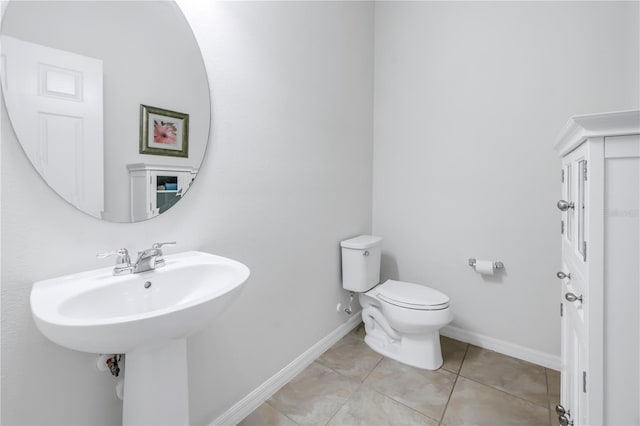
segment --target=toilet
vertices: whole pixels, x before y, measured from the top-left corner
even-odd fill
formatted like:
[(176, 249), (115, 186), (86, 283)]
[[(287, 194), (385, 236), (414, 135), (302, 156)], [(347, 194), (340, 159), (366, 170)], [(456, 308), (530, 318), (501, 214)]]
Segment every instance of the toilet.
[(439, 330), (452, 321), (453, 317), (447, 295), (423, 285), (395, 280), (388, 280), (379, 285), (382, 237), (362, 235), (341, 242), (343, 289), (358, 294), (366, 331), (365, 342), (373, 350), (385, 356), (405, 364), (424, 369), (437, 370), (443, 363), (439, 334)]

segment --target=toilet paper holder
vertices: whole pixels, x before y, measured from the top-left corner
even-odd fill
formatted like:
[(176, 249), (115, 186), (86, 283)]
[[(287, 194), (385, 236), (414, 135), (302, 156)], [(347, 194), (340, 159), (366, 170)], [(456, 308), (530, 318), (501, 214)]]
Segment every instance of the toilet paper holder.
[[(494, 261), (493, 264), (493, 269), (496, 270), (504, 269), (504, 264), (500, 261)], [(474, 258), (469, 258), (468, 261), (468, 265), (472, 267), (475, 267), (476, 263), (476, 259)]]

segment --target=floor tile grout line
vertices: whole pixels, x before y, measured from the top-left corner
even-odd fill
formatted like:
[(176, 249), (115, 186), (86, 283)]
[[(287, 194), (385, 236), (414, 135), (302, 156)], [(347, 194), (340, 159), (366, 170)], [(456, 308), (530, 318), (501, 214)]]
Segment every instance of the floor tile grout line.
[(346, 404), (350, 401), (351, 401), (355, 393), (362, 387), (362, 383), (360, 383), (357, 388), (353, 391), (345, 401), (344, 403), (340, 405), (324, 424), (325, 426), (329, 424)]
[[(317, 358), (314, 362), (317, 362), (325, 367), (330, 369), (340, 375), (346, 378), (351, 379), (356, 379), (340, 372), (329, 366), (319, 361), (323, 354), (336, 347), (334, 345)], [(380, 363), (385, 357), (372, 350), (372, 351), (380, 356), (380, 358), (378, 361), (371, 369), (367, 374), (360, 382), (360, 384), (364, 383), (364, 382), (377, 367)], [(364, 341), (364, 339), (354, 335), (355, 336), (351, 336), (364, 344), (368, 347)], [(344, 337), (350, 336), (353, 332), (359, 325), (352, 330)]]
[(282, 412), (277, 408), (270, 404), (267, 399), (267, 401), (265, 401), (265, 403), (277, 412), (285, 417), (291, 421), (295, 424), (299, 426), (300, 426), (300, 424), (294, 420), (289, 417), (289, 416)]
[(362, 385), (371, 390), (405, 407), (426, 417), (430, 419), (435, 420), (421, 412), (394, 398), (394, 397), (376, 389), (375, 387), (365, 383), (368, 378), (373, 372), (385, 359), (390, 359), (382, 355), (381, 358), (373, 369), (369, 373), (363, 381)]
[(475, 379), (473, 379), (463, 375), (460, 375), (460, 377), (473, 382), (490, 388), (507, 395), (528, 403), (536, 407), (541, 408), (549, 408), (543, 406), (538, 403), (532, 401), (521, 396), (515, 395), (503, 389), (498, 388), (492, 385), (481, 382)]
[(361, 383), (364, 384), (365, 381), (369, 378), (372, 373), (380, 364), (385, 358), (385, 357), (381, 355), (381, 357), (375, 365), (363, 379)]
[[(346, 403), (352, 398), (353, 394), (363, 386), (365, 386), (371, 390), (390, 399), (395, 402), (425, 417), (434, 421), (439, 421), (413, 408), (398, 400), (391, 396), (377, 390), (376, 388), (364, 383), (367, 379), (386, 357), (382, 354), (380, 359), (361, 382), (358, 388), (351, 394), (349, 398), (333, 415), (325, 424), (325, 425), (329, 423)], [(465, 353), (458, 369), (455, 373), (449, 370), (443, 369), (448, 373), (456, 375), (453, 386), (443, 412), (441, 419), (438, 423), (440, 425), (442, 421), (456, 382), (462, 368), (462, 365), (471, 345), (466, 343)], [(328, 366), (325, 366), (340, 375), (347, 378), (354, 379), (339, 372)], [(439, 372), (442, 368), (437, 369), (432, 371)], [(365, 343), (364, 339), (358, 339)], [(320, 364), (324, 366), (324, 364), (320, 363)]]
[(437, 420), (419, 411), (414, 408), (409, 406), (403, 402), (398, 400), (391, 396), (385, 393), (378, 390), (374, 387), (364, 383), (368, 378), (378, 366), (382, 363), (384, 359), (390, 359), (385, 356), (383, 354), (378, 362), (365, 378), (362, 383), (362, 385), (381, 395), (382, 395), (403, 406), (431, 420), (437, 421)]
[[(331, 416), (324, 424), (325, 425), (331, 422), (331, 421), (348, 402), (352, 400), (353, 396), (364, 386), (364, 382), (380, 363), (384, 358), (383, 355), (368, 373), (360, 382), (357, 388), (352, 392), (344, 403), (340, 405), (337, 409)], [(355, 378), (346, 375), (338, 371), (333, 368), (322, 363), (317, 361), (321, 358), (319, 357), (313, 362), (317, 362), (327, 368), (333, 371), (339, 375), (350, 380), (356, 380)], [(364, 343), (364, 340), (359, 337), (354, 335), (350, 337), (352, 337)], [(351, 336), (352, 330), (344, 337)], [(333, 346), (327, 350), (328, 351), (333, 348)]]
[[(374, 387), (367, 384), (365, 382), (377, 367), (386, 359), (389, 359), (385, 356), (380, 354), (380, 358), (376, 364), (369, 372), (361, 382), (359, 387), (353, 392), (349, 398), (349, 401), (352, 397), (360, 388), (365, 387), (405, 407), (410, 410), (419, 414), (431, 420), (437, 421), (437, 420), (413, 408), (385, 393), (378, 390)], [(345, 377), (348, 377), (337, 371), (335, 372)], [(331, 421), (337, 412), (332, 416), (332, 417), (327, 423)], [(364, 343), (366, 344), (363, 339), (359, 339)], [(343, 404), (344, 406), (348, 401)], [(452, 372), (449, 373), (453, 374)]]
[(545, 379), (547, 392), (546, 395), (547, 396), (546, 401), (546, 407), (548, 411), (549, 422), (550, 426), (552, 426), (551, 423), (551, 408), (549, 388), (549, 379), (548, 375), (547, 368), (544, 368)]
[(472, 382), (486, 386), (498, 391), (504, 393), (508, 395), (524, 401), (537, 407), (544, 408), (548, 408), (548, 403), (544, 406), (538, 402), (530, 400), (523, 396), (514, 394), (507, 390), (499, 388), (493, 385), (482, 382), (477, 379), (471, 378), (464, 375), (460, 374), (460, 376), (467, 380), (472, 381)]
[[(507, 396), (511, 396), (518, 400), (528, 403), (533, 406), (540, 408), (539, 402), (535, 402), (525, 397), (513, 394), (509, 390), (501, 389), (493, 385), (485, 383), (477, 379), (470, 378), (462, 374), (462, 370), (465, 365), (466, 361), (471, 362), (470, 353), (473, 345), (466, 343), (465, 350), (458, 368), (454, 371), (442, 367), (435, 371), (444, 374), (454, 374), (455, 378), (439, 421), (404, 403), (390, 396), (370, 385), (365, 383), (369, 379), (373, 373), (387, 357), (379, 354), (379, 358), (362, 379), (350, 376), (331, 367), (321, 362), (320, 359), (322, 355), (312, 362), (317, 364), (335, 373), (339, 376), (354, 382), (358, 385), (350, 394), (343, 403), (340, 404), (324, 423), (326, 425), (333, 421), (341, 410), (352, 401), (356, 393), (366, 389), (391, 400), (413, 412), (425, 417), (425, 418), (435, 422), (436, 425), (442, 426), (458, 382), (460, 377), (471, 382), (488, 387), (501, 393)], [(546, 404), (543, 408), (547, 411), (548, 422), (552, 424), (550, 416), (552, 411), (551, 406), (550, 379), (547, 369), (543, 368), (545, 388)], [(300, 426), (300, 424), (282, 412), (267, 401), (265, 401), (269, 406), (294, 424)], [(354, 334), (352, 329), (345, 337), (349, 340), (356, 340), (361, 342), (366, 345), (363, 338)]]
[(547, 394), (547, 401), (551, 400), (550, 399), (549, 390), (549, 382), (548, 378), (547, 369), (545, 368), (544, 370), (546, 386)]
[(458, 370), (452, 387), (450, 393), (439, 421), (438, 424), (440, 426), (442, 425), (450, 402), (461, 371), (470, 347), (470, 344), (467, 344), (467, 346)]
[[(322, 367), (327, 369), (333, 372), (342, 377), (351, 381), (358, 381), (355, 378), (344, 375), (330, 367), (318, 362), (319, 357), (318, 356), (307, 368), (315, 363)], [(350, 395), (345, 402), (338, 407), (335, 412), (333, 412), (329, 418), (324, 424), (325, 425), (329, 423), (338, 412), (351, 398), (355, 392), (359, 389), (362, 384), (362, 381)], [(278, 412), (286, 417), (294, 423), (299, 426), (301, 425), (271, 404), (269, 404), (267, 399), (266, 403), (273, 408)], [(301, 374), (303, 373), (301, 372), (292, 379), (286, 384), (288, 384)]]
[(363, 383), (363, 385), (372, 391), (384, 397), (389, 399), (394, 402), (410, 410), (411, 411), (416, 413), (430, 420), (437, 421), (437, 420), (430, 416), (396, 399), (373, 387), (374, 386), (367, 385)]
[(437, 422), (437, 419), (434, 418), (408, 405), (403, 402), (396, 399), (370, 386), (369, 386), (372, 390), (386, 397), (408, 409), (421, 415), (432, 421)]
[[(547, 402), (544, 406), (540, 406), (539, 402), (534, 401), (520, 395), (517, 395), (507, 390), (499, 388), (491, 384), (485, 383), (477, 379), (472, 378), (461, 374), (462, 370), (462, 363), (459, 372), (460, 376), (466, 379), (482, 385), (487, 386), (491, 388), (524, 401), (529, 403), (537, 407), (540, 407), (548, 409), (549, 411), (548, 384), (546, 388), (547, 390), (546, 396)], [(468, 350), (465, 354), (465, 360), (469, 349), (473, 346), (482, 350), (488, 350), (474, 345), (469, 344)], [(545, 377), (545, 383), (547, 383), (547, 373), (545, 367), (540, 366), (543, 370)], [(514, 358), (507, 355), (504, 355), (510, 358)]]
[[(389, 399), (406, 408), (433, 421), (437, 421), (437, 420), (409, 406), (402, 402), (397, 400), (391, 396), (386, 394), (371, 386), (365, 383), (366, 380), (380, 364), (386, 357), (380, 354), (380, 358), (376, 364), (369, 372), (359, 385), (349, 397), (338, 409), (325, 424), (325, 426), (329, 423), (348, 402), (351, 401), (356, 392), (360, 390), (364, 387), (384, 397)], [(354, 379), (339, 372), (334, 370), (330, 367), (326, 367), (331, 369), (341, 376), (351, 379)]]
[[(326, 426), (337, 414), (352, 398), (355, 393), (362, 387), (363, 381), (361, 381), (358, 385), (345, 401), (345, 402), (340, 405), (331, 415), (328, 419), (324, 424)], [(318, 362), (318, 364), (324, 367), (329, 369), (337, 374), (342, 377), (351, 381), (357, 381), (357, 379), (353, 377), (350, 377), (330, 367)]]
[[(324, 424), (325, 425), (329, 424), (344, 407), (352, 401), (355, 394), (363, 389), (367, 389), (392, 401), (422, 416), (435, 422), (440, 426), (442, 426), (454, 392), (460, 377), (480, 385), (486, 386), (499, 392), (540, 408), (540, 404), (530, 400), (525, 397), (513, 394), (511, 392), (466, 376), (462, 374), (462, 370), (470, 354), (472, 345), (467, 343), (463, 356), (458, 368), (454, 371), (440, 367), (436, 372), (443, 374), (454, 374), (455, 378), (445, 406), (439, 421), (402, 402), (366, 383), (365, 382), (387, 357), (378, 354), (380, 357), (373, 367), (371, 367), (363, 378), (353, 377), (337, 370), (328, 365), (326, 365), (320, 361), (321, 356), (312, 362), (317, 364), (335, 373), (339, 376), (354, 382), (356, 382), (357, 386), (344, 402), (339, 405)], [(544, 408), (550, 413), (551, 412), (550, 405), (549, 378), (546, 368), (543, 368), (546, 391), (546, 404)], [(265, 401), (269, 406), (295, 424), (299, 426), (300, 424), (279, 410), (267, 401)], [(351, 340), (357, 340), (365, 344), (364, 339), (351, 332), (344, 336)]]
[[(555, 425), (552, 419), (555, 415), (555, 411), (556, 403), (559, 399), (554, 398), (552, 399), (550, 386), (549, 375), (549, 371), (553, 371), (551, 369), (545, 368), (545, 374), (547, 381), (547, 402), (549, 413), (550, 422), (550, 426)], [(560, 391), (560, 389), (557, 390)]]
[[(327, 368), (331, 370), (341, 376), (350, 380), (358, 380), (358, 378), (350, 376), (347, 375), (317, 360), (319, 359), (319, 358), (314, 361), (315, 362), (316, 362), (322, 366)], [(381, 358), (360, 382), (360, 384), (364, 383), (364, 382), (375, 369), (379, 364), (385, 357), (381, 355), (380, 354)]]

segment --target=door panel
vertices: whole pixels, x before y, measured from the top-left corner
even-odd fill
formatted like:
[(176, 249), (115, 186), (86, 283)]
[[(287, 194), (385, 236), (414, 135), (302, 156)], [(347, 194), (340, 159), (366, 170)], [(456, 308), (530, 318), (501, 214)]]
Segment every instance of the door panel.
[(103, 111), (103, 73), (101, 60), (32, 43), (2, 35), (3, 68), (5, 99), (9, 110), (19, 112), (11, 115), (11, 122), (25, 152), (36, 169), (54, 190), (70, 203), (96, 217), (101, 217), (104, 206)]

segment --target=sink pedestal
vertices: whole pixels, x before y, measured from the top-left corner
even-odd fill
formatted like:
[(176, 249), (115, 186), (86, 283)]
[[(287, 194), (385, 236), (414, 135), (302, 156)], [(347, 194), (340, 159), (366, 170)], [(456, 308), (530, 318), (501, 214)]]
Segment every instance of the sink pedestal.
[(187, 357), (186, 339), (166, 341), (160, 346), (140, 347), (126, 354), (125, 363), (124, 393), (123, 404), (123, 425), (189, 425), (189, 419)]

